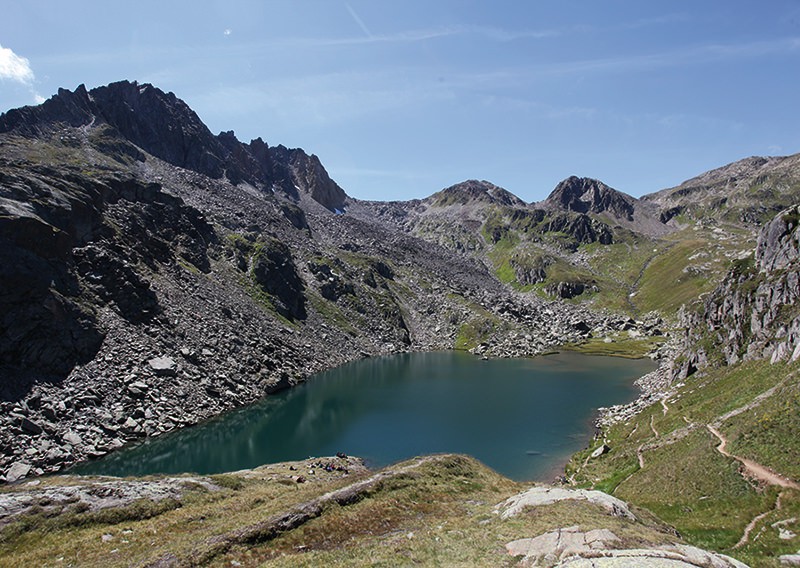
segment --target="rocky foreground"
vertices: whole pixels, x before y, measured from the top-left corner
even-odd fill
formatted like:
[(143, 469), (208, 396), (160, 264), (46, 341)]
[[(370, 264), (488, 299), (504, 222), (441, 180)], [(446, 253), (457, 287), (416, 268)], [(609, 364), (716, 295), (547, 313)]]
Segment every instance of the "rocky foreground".
[(276, 566), (398, 564), (493, 566), (504, 565), (563, 567), (618, 566), (742, 568), (744, 563), (685, 544), (677, 534), (648, 514), (602, 492), (517, 484), (503, 478), (468, 457), (443, 455), (414, 459), (377, 472), (366, 471), (355, 458), (339, 457), (270, 465), (220, 476), (155, 478), (144, 480), (97, 479), (66, 477), (46, 479), (0, 492), (0, 526), (4, 527), (0, 544), (0, 565), (141, 566), (166, 567), (218, 565), (255, 566), (266, 562)]

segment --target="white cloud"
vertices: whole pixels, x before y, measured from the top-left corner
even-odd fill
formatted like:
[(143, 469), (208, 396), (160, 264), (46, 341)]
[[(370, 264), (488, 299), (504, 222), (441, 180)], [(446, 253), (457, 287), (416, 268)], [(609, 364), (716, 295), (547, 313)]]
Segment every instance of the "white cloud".
[(10, 49), (0, 45), (0, 79), (6, 79), (18, 82), (27, 85), (31, 85), (35, 78), (33, 71), (27, 58), (22, 57), (16, 54)]
[(7, 80), (19, 83), (28, 88), (35, 104), (42, 104), (45, 100), (33, 87), (35, 76), (28, 59), (20, 56), (13, 52), (10, 48), (6, 48), (0, 45), (0, 80)]
[(232, 30), (230, 28), (226, 28), (223, 32), (223, 35), (228, 36), (229, 36), (232, 34)]

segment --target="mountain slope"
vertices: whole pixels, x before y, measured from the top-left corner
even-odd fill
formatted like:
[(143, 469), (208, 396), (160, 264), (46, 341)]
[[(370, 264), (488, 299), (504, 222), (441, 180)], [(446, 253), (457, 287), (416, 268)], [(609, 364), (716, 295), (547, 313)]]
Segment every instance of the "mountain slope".
[[(781, 566), (780, 556), (796, 552), (795, 532), (800, 511), (800, 471), (796, 458), (800, 451), (800, 384), (798, 377), (800, 315), (795, 305), (800, 294), (799, 213), (796, 205), (778, 214), (760, 230), (754, 254), (734, 261), (726, 277), (695, 310), (685, 310), (676, 330), (675, 354), (663, 398), (636, 415), (628, 408), (616, 408), (607, 414), (602, 437), (594, 445), (605, 444), (613, 450), (595, 460), (588, 459), (593, 447), (575, 457), (568, 471), (573, 481), (579, 485), (599, 488), (651, 510), (678, 529), (693, 544), (731, 554), (756, 566)], [(662, 489), (654, 493), (654, 484)]]
[[(425, 349), (476, 348), (493, 355), (533, 355), (564, 341), (579, 341), (587, 329), (603, 329), (617, 321), (578, 308), (550, 303), (508, 291), (482, 263), (367, 217), (334, 213), (333, 209), (355, 207), (312, 155), (257, 141), (241, 145), (230, 133), (213, 137), (183, 102), (148, 85), (121, 83), (90, 90), (63, 91), (39, 107), (11, 111), (0, 118), (0, 250), (4, 261), (0, 271), (0, 353), (2, 357), (0, 392), (0, 469), (9, 481), (107, 453), (132, 441), (194, 423), (299, 382), (318, 371), (364, 356)], [(162, 128), (171, 128), (183, 142), (178, 151), (159, 136)]]
[(717, 220), (752, 227), (768, 221), (779, 211), (794, 204), (800, 191), (800, 153), (785, 157), (754, 157), (743, 159), (705, 173), (686, 181), (674, 188), (667, 189), (642, 197), (642, 201), (656, 205), (661, 211), (662, 218), (665, 222), (672, 219)]
[[(143, 151), (172, 165), (197, 172), (214, 179), (226, 178), (234, 184), (245, 182), (268, 192), (279, 191), (296, 200), (305, 194), (331, 211), (343, 209), (347, 195), (327, 175), (316, 156), (310, 156), (301, 150), (282, 147), (269, 148), (259, 137), (246, 145), (238, 141), (233, 132), (225, 132), (215, 137), (193, 111), (172, 93), (165, 93), (149, 84), (121, 81), (87, 91), (83, 84), (73, 92), (63, 89), (39, 106), (11, 110), (0, 117), (0, 131), (31, 138), (51, 136), (63, 127), (84, 128), (110, 127), (114, 135)], [(140, 157), (136, 149), (126, 148), (135, 157)]]
[(536, 290), (549, 297), (571, 297), (596, 288), (598, 278), (584, 261), (577, 261), (572, 257), (582, 246), (596, 243), (607, 245), (614, 241), (614, 233), (607, 224), (584, 213), (556, 207), (549, 210), (527, 204), (509, 192), (486, 181), (469, 180), (441, 190), (422, 200), (386, 203), (362, 203), (350, 212), (355, 215), (384, 220), (413, 235), (488, 263), (500, 280), (520, 290)]

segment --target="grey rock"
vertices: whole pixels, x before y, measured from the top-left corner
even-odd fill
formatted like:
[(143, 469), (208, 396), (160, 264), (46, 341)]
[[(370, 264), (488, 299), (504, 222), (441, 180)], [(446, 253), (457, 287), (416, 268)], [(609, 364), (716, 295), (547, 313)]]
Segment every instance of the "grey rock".
[(679, 327), (686, 330), (681, 338), (682, 364), (673, 369), (673, 378), (680, 379), (708, 365), (709, 361), (721, 354), (723, 364), (731, 365), (741, 360), (768, 359), (772, 363), (793, 359), (800, 348), (800, 318), (785, 307), (796, 305), (800, 300), (800, 209), (795, 206), (777, 214), (760, 232), (754, 257), (737, 258), (726, 277), (704, 302), (702, 311), (695, 313), (681, 310)]
[(627, 503), (617, 498), (600, 491), (551, 487), (535, 487), (510, 498), (496, 507), (495, 511), (504, 519), (516, 516), (526, 508), (550, 504), (566, 500), (588, 501), (607, 509), (612, 515), (625, 517), (633, 520), (637, 519), (629, 509)]
[(26, 477), (32, 470), (31, 464), (24, 462), (15, 462), (8, 470), (5, 475), (7, 482), (12, 483)]
[(41, 425), (25, 417), (20, 418), (20, 428), (27, 433), (35, 435), (40, 434), (44, 431)]
[(800, 566), (800, 550), (798, 553), (794, 554), (781, 555), (779, 558), (781, 565), (788, 566)]
[[(177, 371), (177, 364), (172, 358), (164, 356), (150, 359), (148, 362), (150, 368), (157, 376), (175, 376)], [(136, 384), (144, 384), (142, 383), (133, 383)], [(148, 385), (144, 385), (146, 390), (147, 386)]]
[(55, 410), (51, 407), (47, 406), (42, 409), (42, 415), (47, 419), (53, 421), (57, 421), (58, 417)]
[(62, 437), (64, 441), (68, 443), (72, 446), (77, 446), (82, 444), (82, 439), (78, 434), (73, 431), (67, 431)]

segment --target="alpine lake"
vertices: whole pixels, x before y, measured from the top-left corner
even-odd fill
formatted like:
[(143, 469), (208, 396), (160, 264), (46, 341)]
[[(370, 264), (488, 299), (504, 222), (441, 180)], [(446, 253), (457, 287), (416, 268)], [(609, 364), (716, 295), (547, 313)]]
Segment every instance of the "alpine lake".
[(253, 405), (230, 412), (196, 426), (166, 434), (71, 469), (68, 473), (125, 476), (188, 472), (208, 474), (246, 469), (269, 463), (328, 456), (341, 452), (364, 458), (369, 466), (379, 467), (414, 456), (441, 452), (470, 454), (507, 477), (521, 481), (552, 481), (572, 454), (586, 446), (594, 433), (592, 423), (597, 408), (631, 401), (639, 394), (632, 381), (656, 368), (652, 361), (563, 353), (524, 359), (481, 359), (467, 353), (450, 351), (403, 354), (359, 360), (317, 375), (302, 385), (267, 397)]

